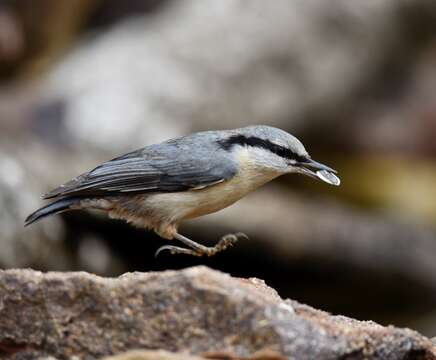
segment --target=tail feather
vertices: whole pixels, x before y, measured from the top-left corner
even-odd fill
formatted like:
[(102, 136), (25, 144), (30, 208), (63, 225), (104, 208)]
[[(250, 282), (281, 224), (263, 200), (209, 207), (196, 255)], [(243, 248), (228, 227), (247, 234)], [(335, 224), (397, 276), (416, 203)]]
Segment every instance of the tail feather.
[(75, 197), (68, 197), (56, 201), (48, 205), (37, 210), (28, 216), (25, 220), (25, 227), (45, 217), (55, 214), (70, 210), (73, 205), (77, 205), (80, 201), (80, 199)]

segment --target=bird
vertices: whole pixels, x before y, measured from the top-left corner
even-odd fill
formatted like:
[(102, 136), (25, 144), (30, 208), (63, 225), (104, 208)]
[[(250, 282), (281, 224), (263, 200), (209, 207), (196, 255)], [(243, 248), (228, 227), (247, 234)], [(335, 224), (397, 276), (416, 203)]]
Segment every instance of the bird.
[(112, 218), (125, 220), (137, 227), (153, 230), (163, 239), (180, 241), (185, 247), (170, 245), (160, 246), (155, 255), (167, 249), (171, 254), (182, 254), (198, 256), (211, 256), (226, 249), (246, 235), (242, 233), (224, 235), (214, 246), (205, 246), (182, 235), (177, 231), (181, 222), (219, 211), (229, 206), (261, 186), (282, 175), (293, 173), (303, 174), (336, 186), (340, 186), (340, 180), (336, 175), (337, 171), (312, 159), (301, 142), (294, 136), (279, 128), (263, 125), (256, 125), (241, 128), (226, 130), (204, 131), (146, 146), (98, 165), (92, 170), (76, 177), (44, 195), (43, 199), (53, 199), (54, 201), (30, 214), (25, 220), (25, 226), (51, 215), (73, 210), (92, 209), (103, 210)]

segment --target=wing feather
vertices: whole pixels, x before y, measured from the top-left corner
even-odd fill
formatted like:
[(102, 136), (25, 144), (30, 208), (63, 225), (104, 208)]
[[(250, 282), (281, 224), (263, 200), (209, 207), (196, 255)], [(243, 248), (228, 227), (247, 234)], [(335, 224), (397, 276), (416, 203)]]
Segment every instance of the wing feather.
[(231, 178), (236, 172), (236, 168), (225, 159), (220, 159), (216, 157), (211, 161), (199, 161), (191, 156), (184, 154), (171, 158), (164, 153), (147, 152), (145, 148), (104, 163), (87, 173), (81, 175), (53, 190), (45, 195), (45, 199), (64, 196), (76, 196), (113, 195), (125, 193), (170, 192), (204, 188)]

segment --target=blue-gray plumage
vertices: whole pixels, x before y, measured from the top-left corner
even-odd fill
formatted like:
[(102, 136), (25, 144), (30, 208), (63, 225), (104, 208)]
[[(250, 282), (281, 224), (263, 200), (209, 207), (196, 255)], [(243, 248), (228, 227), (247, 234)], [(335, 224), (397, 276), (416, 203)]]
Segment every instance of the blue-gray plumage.
[(334, 174), (334, 170), (312, 160), (299, 140), (293, 136), (277, 128), (260, 125), (231, 130), (199, 132), (183, 137), (148, 146), (111, 160), (98, 166), (94, 169), (77, 177), (46, 194), (44, 198), (58, 200), (35, 212), (26, 219), (26, 225), (52, 214), (70, 210), (92, 208), (107, 211), (111, 217), (125, 220), (137, 226), (152, 229), (166, 239), (178, 239), (187, 245), (190, 249), (164, 245), (160, 250), (167, 249), (174, 253), (182, 253), (196, 255), (212, 255), (228, 247), (237, 240), (237, 235), (224, 236), (215, 247), (206, 247), (184, 237), (176, 232), (181, 221), (217, 211), (228, 206), (265, 183), (283, 174), (295, 172), (311, 176), (337, 186), (341, 182)]

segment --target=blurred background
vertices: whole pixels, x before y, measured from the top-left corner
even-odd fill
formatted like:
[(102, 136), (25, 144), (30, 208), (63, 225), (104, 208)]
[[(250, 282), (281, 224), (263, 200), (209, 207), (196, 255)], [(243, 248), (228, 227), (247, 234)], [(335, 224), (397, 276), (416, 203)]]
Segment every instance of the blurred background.
[[(0, 268), (27, 267), (44, 270), (83, 270), (114, 277), (124, 272), (173, 269), (202, 264), (240, 276), (262, 278), (282, 295), (327, 311), (385, 324), (412, 327), (431, 337), (436, 335), (436, 4), (435, 0), (330, 0), (278, 0), (267, 2), (260, 0), (105, 0), (2, 0), (0, 6)], [(94, 213), (72, 212), (23, 228), (24, 217), (43, 204), (40, 196), (55, 186), (111, 158), (142, 146), (200, 130), (233, 128), (252, 124), (269, 124), (286, 130), (301, 138), (314, 158), (339, 170), (344, 185), (338, 189), (302, 176), (281, 177), (226, 210), (182, 225), (182, 233), (208, 245), (216, 242), (225, 233), (243, 231), (251, 238), (210, 260), (164, 254), (155, 260), (154, 250), (167, 243), (153, 234)]]

